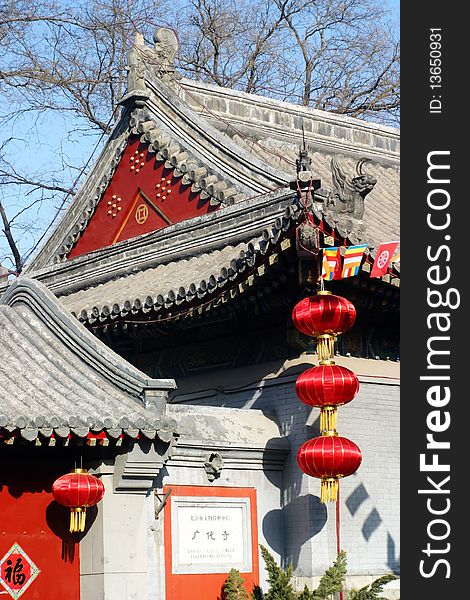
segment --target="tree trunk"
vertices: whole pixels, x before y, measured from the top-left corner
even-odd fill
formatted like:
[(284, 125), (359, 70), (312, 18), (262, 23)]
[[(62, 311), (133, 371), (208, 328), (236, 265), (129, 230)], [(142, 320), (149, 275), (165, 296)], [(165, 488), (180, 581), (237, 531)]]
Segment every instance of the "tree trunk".
[(3, 206), (2, 202), (0, 200), (0, 213), (3, 223), (3, 231), (6, 237), (14, 258), (16, 271), (17, 275), (21, 272), (22, 268), (22, 261), (20, 253), (17, 245), (12, 234), (9, 221)]
[(313, 66), (311, 62), (306, 64), (304, 84), (303, 101), (303, 106), (309, 106), (311, 94), (311, 84), (312, 78)]

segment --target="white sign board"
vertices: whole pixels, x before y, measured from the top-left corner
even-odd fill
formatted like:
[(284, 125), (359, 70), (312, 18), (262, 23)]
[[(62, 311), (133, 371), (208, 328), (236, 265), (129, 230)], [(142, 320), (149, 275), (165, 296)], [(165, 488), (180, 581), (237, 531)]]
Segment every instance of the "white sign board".
[(172, 573), (177, 574), (191, 574), (224, 573), (235, 567), (241, 572), (251, 572), (252, 568), (250, 506), (250, 498), (200, 497), (180, 497), (171, 497), (172, 533)]

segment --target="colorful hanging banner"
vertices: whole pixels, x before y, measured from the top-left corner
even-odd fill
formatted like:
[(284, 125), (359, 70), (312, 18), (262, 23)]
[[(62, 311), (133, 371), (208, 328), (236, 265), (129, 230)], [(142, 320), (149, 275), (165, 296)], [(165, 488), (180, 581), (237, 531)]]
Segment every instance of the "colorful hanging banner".
[(322, 278), (328, 280), (332, 280), (341, 279), (341, 264), (340, 247), (334, 247), (330, 248), (324, 248), (323, 251), (322, 274)]
[(382, 243), (378, 248), (377, 252), (372, 270), (369, 277), (379, 277), (384, 276), (387, 272), (393, 254), (399, 242), (398, 241)]
[(357, 275), (359, 271), (365, 249), (367, 248), (367, 244), (362, 245), (357, 245), (348, 247), (344, 255), (342, 274), (342, 278), (345, 278)]

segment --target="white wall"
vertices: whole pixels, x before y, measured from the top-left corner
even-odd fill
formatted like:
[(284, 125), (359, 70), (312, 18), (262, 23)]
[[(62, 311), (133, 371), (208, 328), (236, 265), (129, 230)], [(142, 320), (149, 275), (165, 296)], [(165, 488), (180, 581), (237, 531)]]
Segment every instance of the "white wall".
[(98, 507), (98, 513), (90, 529), (80, 541), (81, 600), (141, 600), (147, 598), (148, 584), (148, 561), (147, 540), (149, 528), (146, 507), (146, 499), (145, 495), (114, 494), (112, 487), (112, 474), (101, 475), (106, 491)]
[[(185, 381), (180, 390), (187, 386), (195, 392), (180, 399), (201, 406), (195, 413), (201, 425), (190, 431), (190, 438), (196, 429), (204, 433), (179, 445), (155, 482), (157, 490), (166, 485), (187, 485), (252, 487), (257, 488), (259, 541), (268, 547), (276, 559), (294, 563), (296, 580), (301, 588), (305, 582), (311, 585), (336, 558), (335, 505), (324, 505), (319, 502), (320, 481), (303, 475), (296, 463), (297, 448), (306, 440), (318, 434), (318, 410), (305, 406), (296, 398), (294, 382), (303, 365), (295, 371), (254, 384), (253, 373), (226, 372), (226, 381), (236, 381), (238, 392), (204, 392), (204, 386)], [(353, 403), (339, 409), (338, 432), (358, 443), (363, 453), (363, 462), (357, 474), (341, 481), (341, 546), (348, 552), (348, 571), (350, 576), (362, 577), (363, 585), (372, 576), (399, 569), (399, 379), (390, 372), (391, 365), (377, 361), (361, 361), (355, 365), (347, 364), (360, 375), (361, 389)], [(90, 530), (81, 542), (82, 600), (164, 600), (163, 512), (154, 520), (154, 494), (112, 493), (112, 467), (105, 467), (100, 471), (107, 490)], [(279, 433), (277, 426), (260, 411), (275, 412), (281, 432), (290, 440), (291, 448), (283, 472), (281, 464), (264, 464), (263, 447)], [(204, 455), (208, 448), (221, 451), (225, 461), (220, 477), (210, 484), (203, 467)], [(256, 409), (248, 414), (207, 408), (206, 405)], [(223, 414), (229, 415), (228, 426), (217, 429)], [(200, 381), (213, 390), (215, 382), (206, 378)], [(185, 421), (176, 411), (174, 415), (179, 423)], [(238, 422), (241, 432), (232, 431)], [(212, 430), (214, 439), (205, 439)], [(196, 418), (188, 414), (186, 423)], [(263, 429), (253, 425), (264, 422)], [(243, 381), (252, 382), (243, 389)], [(265, 573), (260, 573), (265, 584)], [(186, 410), (182, 404), (177, 410)]]
[[(358, 443), (363, 453), (363, 463), (356, 474), (341, 481), (341, 545), (348, 553), (349, 573), (357, 575), (380, 574), (399, 569), (400, 530), (399, 525), (399, 364), (382, 361), (337, 357), (336, 362), (352, 369), (358, 374), (361, 386), (358, 396), (347, 406), (339, 408), (338, 433)], [(320, 481), (302, 474), (296, 462), (297, 449), (304, 441), (318, 435), (318, 410), (307, 406), (300, 402), (295, 393), (295, 380), (299, 373), (316, 362), (313, 357), (304, 357), (275, 371), (270, 365), (264, 368), (265, 378), (254, 385), (256, 374), (263, 373), (263, 366), (257, 366), (257, 371), (242, 368), (219, 373), (212, 380), (210, 375), (177, 382), (180, 394), (191, 388), (194, 392), (180, 396), (180, 400), (193, 404), (269, 410), (276, 414), (282, 432), (289, 439), (292, 449), (284, 470), (284, 483), (282, 496), (285, 538), (285, 563), (293, 561), (296, 576), (309, 577), (322, 574), (336, 556), (335, 505), (320, 505), (319, 500)], [(204, 393), (204, 388), (213, 390), (223, 381), (228, 382), (226, 391)], [(242, 388), (244, 381), (251, 384), (244, 389), (231, 394), (229, 387), (235, 383)]]

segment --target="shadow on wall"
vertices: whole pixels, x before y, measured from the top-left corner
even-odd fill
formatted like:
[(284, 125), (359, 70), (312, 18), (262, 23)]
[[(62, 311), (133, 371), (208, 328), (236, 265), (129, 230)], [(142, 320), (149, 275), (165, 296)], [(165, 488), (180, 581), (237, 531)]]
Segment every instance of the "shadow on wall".
[[(328, 514), (326, 505), (321, 503), (319, 497), (312, 494), (306, 494), (295, 499), (281, 509), (271, 511), (266, 514), (263, 520), (262, 526), (265, 539), (273, 550), (283, 556), (285, 556), (285, 550), (282, 536), (279, 535), (282, 530), (281, 523), (298, 523), (297, 529), (290, 531), (291, 539), (295, 539), (295, 545), (291, 544), (289, 550), (289, 562), (292, 562), (294, 569), (297, 568), (301, 549), (304, 544), (319, 533), (324, 527), (327, 521)], [(299, 520), (295, 518), (298, 515), (309, 515), (310, 518)]]
[(228, 375), (225, 369), (211, 373), (211, 382), (213, 387), (207, 388), (207, 376), (197, 381), (191, 379), (177, 378), (178, 389), (169, 394), (169, 402), (196, 404), (225, 407), (262, 409), (275, 410), (270, 393), (270, 382), (275, 381), (279, 384), (286, 384), (285, 379), (291, 376), (296, 376), (307, 369), (314, 366), (314, 363), (305, 361), (295, 365), (285, 368), (285, 359), (274, 362), (258, 364), (250, 377), (246, 376), (246, 382), (237, 380), (237, 369)]
[[(301, 414), (292, 414), (285, 416), (280, 424), (284, 434), (288, 432), (302, 431), (302, 438), (300, 442), (297, 436), (292, 438), (290, 454), (286, 461), (284, 473), (270, 471), (269, 456), (270, 444), (267, 445), (263, 467), (265, 474), (270, 481), (280, 489), (283, 497), (284, 508), (268, 512), (263, 519), (263, 534), (270, 547), (283, 557), (283, 563), (292, 563), (294, 568), (297, 568), (302, 546), (317, 535), (326, 525), (328, 514), (326, 505), (321, 503), (318, 495), (302, 493), (303, 475), (297, 464), (296, 456), (300, 444), (308, 439), (319, 436), (319, 416), (316, 411), (312, 411), (306, 421), (310, 421), (314, 414), (316, 419), (309, 424), (305, 424), (305, 407), (299, 402)], [(285, 547), (285, 538), (284, 531), (289, 527), (289, 546)], [(289, 443), (289, 433), (285, 439)]]
[(289, 476), (288, 480), (284, 479), (284, 494), (283, 503), (286, 505), (293, 501), (301, 495), (305, 477), (297, 463), (297, 453), (302, 444), (308, 440), (320, 436), (320, 417), (318, 411), (312, 408), (306, 419), (304, 415), (301, 422), (295, 423), (295, 415), (290, 415), (286, 420), (290, 427), (297, 429), (297, 435), (293, 440), (291, 446), (291, 454), (289, 458), (291, 473), (285, 473)]
[[(275, 438), (272, 438), (267, 441), (263, 453), (263, 472), (266, 478), (277, 488), (282, 491), (283, 487), (283, 468), (280, 467), (283, 463), (285, 469), (285, 462), (291, 450), (291, 446), (289, 440), (285, 437), (279, 437)], [(276, 422), (272, 413), (263, 413), (265, 417)]]
[(75, 548), (82, 538), (86, 536), (97, 516), (98, 512), (97, 506), (87, 507), (86, 514), (85, 530), (82, 534), (74, 533), (70, 533), (69, 529), (70, 517), (70, 509), (57, 503), (56, 501), (51, 501), (46, 509), (46, 520), (49, 527), (55, 536), (61, 539), (62, 543), (62, 550), (61, 557), (64, 562), (73, 562), (75, 557)]
[[(347, 508), (352, 517), (356, 515), (361, 505), (365, 503), (370, 497), (363, 483), (360, 483), (349, 495), (345, 502)], [(364, 539), (368, 542), (372, 535), (381, 526), (382, 519), (377, 509), (373, 507), (364, 520), (361, 530)], [(387, 532), (387, 566), (395, 573), (399, 573), (400, 569), (399, 557), (395, 554), (396, 551), (395, 542), (390, 532)]]
[[(266, 384), (274, 379), (280, 384), (287, 384), (286, 378), (293, 376), (297, 376), (304, 371), (316, 365), (312, 362), (303, 362), (284, 369), (283, 362), (279, 362), (279, 367), (275, 372), (274, 378), (272, 369), (266, 373), (260, 374), (259, 387), (252, 393), (252, 397), (247, 400), (246, 404), (247, 408), (261, 409), (266, 408), (276, 411), (276, 406), (272, 406), (272, 401), (268, 393), (268, 399), (265, 398), (263, 392), (270, 389)], [(292, 379), (292, 393), (295, 398), (295, 381)], [(306, 410), (306, 406), (298, 399), (299, 406), (302, 410)], [(229, 396), (233, 393), (230, 388), (223, 390)], [(226, 401), (225, 405), (229, 404)]]
[[(263, 522), (263, 534), (272, 549), (285, 558), (285, 562), (292, 562), (293, 566), (297, 567), (302, 546), (317, 535), (324, 527), (328, 517), (327, 505), (321, 503), (318, 496), (311, 494), (302, 495), (302, 478), (299, 471), (299, 477), (291, 479), (289, 486), (285, 491), (284, 500), (285, 504), (283, 509), (271, 511), (265, 515)], [(359, 508), (371, 499), (363, 483), (359, 483), (345, 500), (344, 504), (352, 517), (358, 517)], [(384, 522), (376, 507), (372, 506), (366, 513), (361, 526), (361, 534), (367, 543)], [(396, 554), (396, 545), (393, 537), (387, 530), (387, 567), (397, 575), (400, 571), (400, 565), (399, 558)], [(282, 490), (279, 472), (269, 471), (269, 459), (267, 458), (264, 465), (265, 473), (272, 483)], [(319, 435), (319, 417), (310, 425), (305, 425), (306, 439)], [(284, 547), (284, 536), (282, 532), (289, 526), (289, 547)], [(292, 452), (296, 454), (297, 448), (292, 448)], [(296, 457), (291, 455), (291, 461)]]
[[(285, 562), (292, 562), (294, 569), (297, 567), (302, 546), (321, 532), (327, 522), (328, 514), (327, 506), (321, 503), (318, 496), (311, 494), (306, 494), (294, 498), (280, 510), (272, 510), (265, 515), (262, 526), (264, 536), (271, 548), (285, 558)], [(367, 543), (371, 537), (378, 529), (383, 521), (377, 509), (373, 507), (365, 518), (360, 531)], [(344, 502), (353, 518), (363, 502), (370, 498), (364, 485), (360, 483)], [(396, 574), (400, 574), (400, 560), (396, 553), (396, 545), (393, 537), (387, 530), (387, 567)], [(290, 524), (289, 536), (291, 541), (288, 550), (284, 546), (284, 538), (282, 534), (286, 523)], [(303, 515), (305, 518), (299, 519), (299, 515)]]
[[(310, 494), (301, 495), (301, 478), (299, 470), (299, 477), (293, 480), (289, 489), (289, 501), (280, 509), (275, 509), (266, 513), (262, 522), (263, 535), (270, 548), (283, 557), (286, 557), (285, 538), (284, 532), (287, 523), (290, 533), (289, 538), (295, 540), (295, 545), (289, 545), (289, 558), (295, 569), (298, 563), (301, 549), (306, 542), (317, 535), (325, 526), (328, 514), (326, 505), (321, 503), (318, 496)], [(279, 463), (276, 459), (276, 453), (282, 452), (281, 456), (285, 457), (290, 445), (287, 438), (275, 438), (268, 441), (263, 458), (263, 470), (265, 475), (271, 483), (283, 493), (283, 471), (279, 471)], [(319, 418), (308, 430), (308, 435), (318, 435)], [(273, 461), (277, 461), (277, 469), (273, 468)], [(291, 448), (291, 452), (296, 452), (298, 448)], [(297, 517), (302, 514), (301, 520)]]

